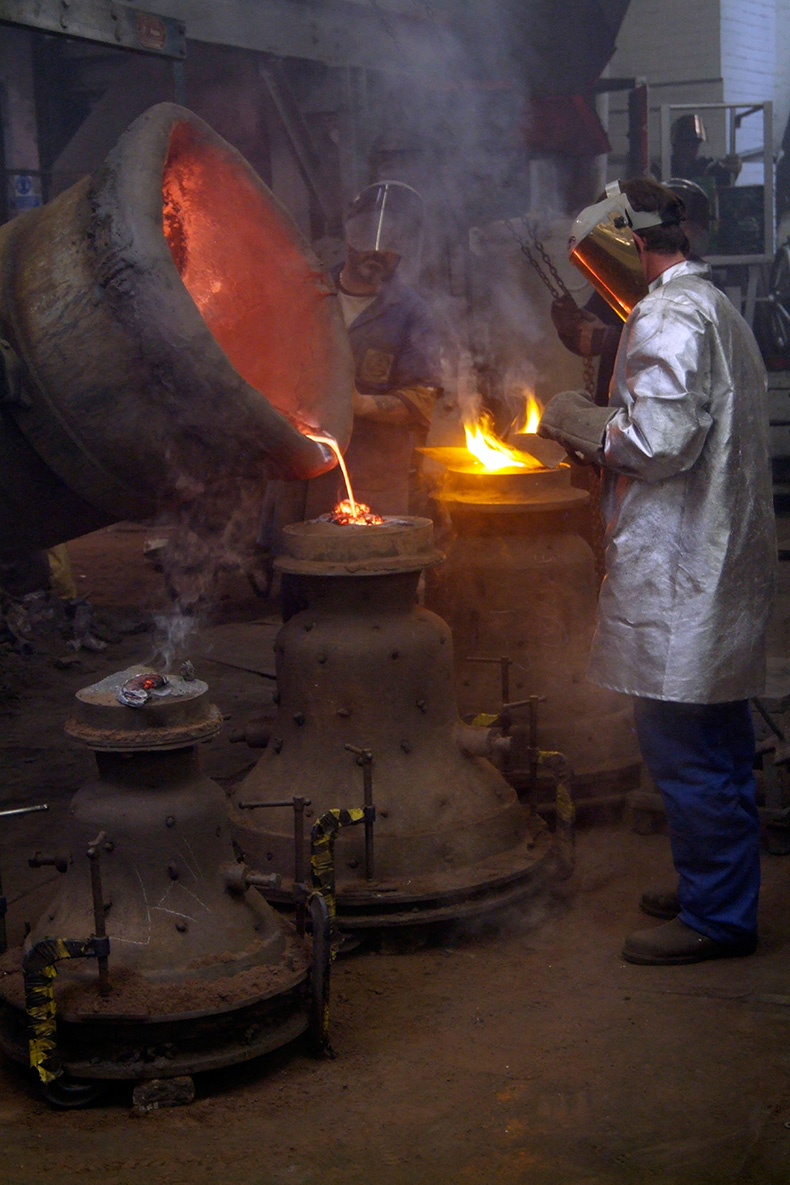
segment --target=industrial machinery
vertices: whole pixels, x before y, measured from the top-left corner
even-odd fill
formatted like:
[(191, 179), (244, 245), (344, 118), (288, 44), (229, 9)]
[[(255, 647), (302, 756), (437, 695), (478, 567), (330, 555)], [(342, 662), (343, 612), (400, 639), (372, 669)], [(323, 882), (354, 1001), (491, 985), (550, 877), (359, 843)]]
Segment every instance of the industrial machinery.
[[(411, 926), (475, 915), (544, 892), (551, 877), (568, 871), (572, 820), (567, 768), (560, 760), (551, 766), (565, 830), (555, 837), (533, 811), (524, 806), (489, 758), (519, 742), (494, 730), (464, 727), (457, 713), (451, 632), (440, 618), (415, 603), (420, 572), (440, 562), (430, 519), (386, 519), (373, 526), (315, 520), (284, 529), (284, 551), (275, 563), (289, 581), (289, 598), (295, 610), (276, 638), (278, 714), (264, 734), (259, 726), (249, 740), (266, 748), (256, 766), (231, 794), (230, 813), (235, 839), (246, 860), (281, 874), (281, 891), (265, 890), (270, 900), (290, 901), (294, 870), (290, 796), (310, 801), (305, 821), (338, 806), (374, 807), (375, 819), (336, 840), (337, 921), (345, 932)], [(550, 755), (534, 753), (536, 763)]]
[(269, 907), (256, 888), (277, 879), (237, 863), (232, 845), (223, 790), (201, 772), (197, 745), (220, 730), (221, 714), (206, 698), (207, 685), (191, 675), (165, 677), (135, 666), (80, 691), (66, 732), (95, 752), (97, 773), (72, 799), (64, 852), (33, 856), (34, 865), (54, 865), (65, 874), (60, 889), (23, 944), (0, 957), (0, 1048), (13, 1059), (30, 1063), (39, 1075), (45, 1097), (58, 1106), (84, 1105), (110, 1080), (177, 1080), (180, 1090), (194, 1073), (249, 1060), (289, 1042), (308, 1028), (313, 1007), (310, 992), (311, 953), (305, 939)]
[[(512, 462), (497, 470), (486, 470), (465, 447), (446, 447), (423, 450), (446, 468), (439, 495), (458, 533), (448, 548), (447, 563), (428, 574), (425, 602), (450, 623), (455, 644), (455, 679), (460, 709), (464, 719), (499, 711), (502, 702), (521, 702), (514, 719), (529, 720), (535, 747), (563, 749), (573, 769), (578, 806), (590, 797), (619, 793), (638, 785), (640, 767), (629, 702), (623, 697), (585, 682), (586, 665), (595, 621), (597, 586), (593, 553), (585, 537), (589, 526), (588, 493), (572, 485), (568, 463), (544, 465), (525, 452), (512, 451)], [(507, 775), (521, 791), (535, 791), (535, 767), (518, 768), (509, 760)], [(535, 437), (533, 448), (557, 447)]]
[(149, 518), (165, 508), (215, 499), (247, 480), (261, 486), (265, 477), (309, 478), (332, 466), (328, 452), (302, 434), (304, 428), (328, 431), (344, 447), (350, 434), (353, 364), (337, 300), (319, 262), (287, 214), (241, 156), (189, 110), (162, 103), (135, 120), (100, 168), (46, 205), (15, 218), (0, 229), (0, 555), (50, 546), (116, 520)]

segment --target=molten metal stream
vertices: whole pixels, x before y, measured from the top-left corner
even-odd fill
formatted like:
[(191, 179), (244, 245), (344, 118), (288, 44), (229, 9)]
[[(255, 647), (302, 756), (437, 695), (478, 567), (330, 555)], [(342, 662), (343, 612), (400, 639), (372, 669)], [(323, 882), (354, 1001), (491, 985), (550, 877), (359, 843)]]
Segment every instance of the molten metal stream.
[(354, 499), (351, 485), (347, 469), (336, 439), (330, 435), (326, 434), (315, 434), (308, 432), (303, 434), (316, 443), (327, 445), (334, 453), (336, 457), (344, 479), (350, 505), (350, 512), (355, 519), (357, 515), (357, 505)]

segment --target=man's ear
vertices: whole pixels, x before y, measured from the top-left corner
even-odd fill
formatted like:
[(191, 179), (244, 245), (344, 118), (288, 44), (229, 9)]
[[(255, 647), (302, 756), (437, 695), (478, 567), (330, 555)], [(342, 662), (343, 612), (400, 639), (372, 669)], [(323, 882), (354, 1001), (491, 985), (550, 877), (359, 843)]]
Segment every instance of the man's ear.
[(632, 233), (638, 254), (641, 258), (646, 250), (646, 241), (636, 230), (632, 230)]

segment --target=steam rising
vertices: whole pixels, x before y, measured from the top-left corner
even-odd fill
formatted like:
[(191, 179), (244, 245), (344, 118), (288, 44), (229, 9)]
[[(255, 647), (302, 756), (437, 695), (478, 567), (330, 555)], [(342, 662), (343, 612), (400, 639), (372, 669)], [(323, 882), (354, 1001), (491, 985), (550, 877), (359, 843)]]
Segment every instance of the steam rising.
[(151, 666), (165, 674), (177, 670), (189, 658), (194, 636), (214, 606), (220, 574), (240, 570), (248, 573), (257, 563), (255, 540), (261, 510), (262, 486), (233, 484), (203, 502), (191, 502), (163, 524), (170, 528), (169, 538), (162, 551), (160, 562), (171, 601), (171, 608), (154, 616), (155, 634)]

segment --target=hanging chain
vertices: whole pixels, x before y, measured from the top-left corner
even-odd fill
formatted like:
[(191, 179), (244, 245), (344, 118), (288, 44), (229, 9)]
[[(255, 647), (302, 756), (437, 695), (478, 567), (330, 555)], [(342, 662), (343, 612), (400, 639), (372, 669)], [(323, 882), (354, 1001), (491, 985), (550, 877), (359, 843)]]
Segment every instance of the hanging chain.
[[(537, 234), (537, 223), (528, 221), (525, 224), (533, 246), (540, 256), (550, 275), (546, 274), (543, 267), (536, 257), (529, 243), (520, 237), (509, 219), (504, 219), (506, 227), (554, 300), (568, 297), (576, 303), (572, 294), (563, 280)], [(593, 357), (588, 355), (583, 358), (583, 375), (584, 387), (588, 394), (594, 396), (596, 387), (595, 364)]]
[(593, 356), (586, 354), (583, 358), (583, 375), (584, 387), (587, 393), (593, 398), (596, 393), (596, 368)]
[(519, 236), (510, 220), (505, 218), (505, 225), (510, 233), (529, 262), (554, 299), (559, 299), (563, 296), (573, 297), (537, 235), (537, 222), (525, 222), (533, 246), (540, 256), (550, 275), (547, 275), (534, 253), (530, 244)]

